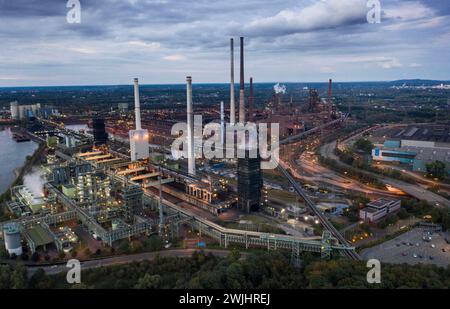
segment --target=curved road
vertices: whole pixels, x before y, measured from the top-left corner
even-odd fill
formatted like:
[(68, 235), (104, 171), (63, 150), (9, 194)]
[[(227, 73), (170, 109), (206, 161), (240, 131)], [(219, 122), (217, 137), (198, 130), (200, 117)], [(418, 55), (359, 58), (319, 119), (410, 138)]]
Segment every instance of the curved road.
[[(397, 180), (385, 177), (380, 175), (365, 171), (362, 172), (377, 178), (381, 181), (388, 185), (395, 187), (412, 196), (420, 200), (423, 200), (428, 202), (435, 206), (445, 206), (450, 208), (450, 201), (443, 197), (439, 195), (424, 189), (422, 187)], [(332, 159), (342, 166), (349, 167), (340, 161), (338, 157), (334, 154), (334, 150), (336, 147), (336, 141), (330, 143), (323, 146), (320, 150), (322, 156)]]

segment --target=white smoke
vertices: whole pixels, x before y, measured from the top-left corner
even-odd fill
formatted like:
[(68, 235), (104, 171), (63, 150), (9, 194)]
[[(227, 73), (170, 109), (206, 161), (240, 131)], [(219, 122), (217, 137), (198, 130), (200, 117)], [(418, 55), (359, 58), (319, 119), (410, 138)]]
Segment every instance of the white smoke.
[(274, 90), (276, 94), (286, 94), (286, 86), (284, 85), (280, 85), (280, 83), (276, 83), (278, 84), (274, 85)]
[(35, 197), (39, 197), (43, 196), (43, 189), (45, 182), (42, 172), (36, 169), (33, 169), (31, 173), (25, 175), (23, 180), (24, 186), (26, 186)]

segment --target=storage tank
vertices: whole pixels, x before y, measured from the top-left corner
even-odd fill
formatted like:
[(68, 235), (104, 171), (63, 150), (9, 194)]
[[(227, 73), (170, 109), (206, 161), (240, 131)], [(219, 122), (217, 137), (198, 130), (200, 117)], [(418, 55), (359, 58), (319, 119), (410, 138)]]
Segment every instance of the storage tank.
[(5, 243), (5, 247), (8, 252), (10, 255), (14, 254), (18, 256), (22, 255), (22, 250), (21, 239), (20, 230), (17, 224), (8, 224), (4, 226), (3, 230), (3, 234)]

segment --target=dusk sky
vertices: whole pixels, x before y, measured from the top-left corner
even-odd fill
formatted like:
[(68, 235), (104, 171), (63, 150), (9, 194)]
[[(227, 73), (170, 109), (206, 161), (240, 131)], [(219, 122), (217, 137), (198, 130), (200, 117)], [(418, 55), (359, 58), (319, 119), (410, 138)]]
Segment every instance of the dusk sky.
[(229, 82), (229, 39), (234, 36), (237, 44), (239, 36), (246, 36), (246, 77), (253, 76), (256, 82), (326, 82), (329, 77), (337, 81), (371, 81), (419, 78), (450, 80), (450, 5), (448, 0), (381, 0), (382, 15), (380, 24), (369, 24), (366, 17), (368, 10), (366, 0), (189, 0), (81, 0), (81, 24), (69, 24), (66, 19), (66, 0), (0, 0), (0, 86), (131, 84), (134, 77), (139, 77), (142, 84), (184, 83), (186, 75), (192, 75), (194, 83)]

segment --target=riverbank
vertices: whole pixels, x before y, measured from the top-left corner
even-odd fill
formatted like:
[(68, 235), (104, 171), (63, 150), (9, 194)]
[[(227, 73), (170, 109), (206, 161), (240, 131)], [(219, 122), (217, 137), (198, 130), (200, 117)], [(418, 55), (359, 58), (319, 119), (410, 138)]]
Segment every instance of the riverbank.
[(46, 148), (46, 144), (40, 143), (37, 148), (32, 155), (26, 157), (25, 162), (17, 171), (17, 175), (15, 179), (6, 191), (2, 192), (0, 196), (0, 221), (7, 220), (11, 218), (5, 218), (4, 212), (3, 203), (11, 199), (11, 193), (10, 188), (16, 186), (23, 184), (23, 179), (26, 174), (31, 171), (34, 165), (38, 163), (40, 159)]

